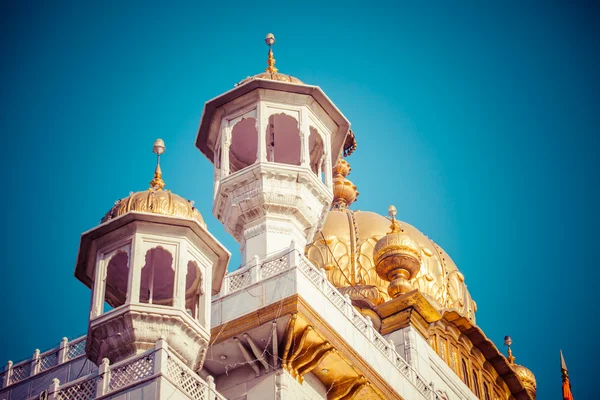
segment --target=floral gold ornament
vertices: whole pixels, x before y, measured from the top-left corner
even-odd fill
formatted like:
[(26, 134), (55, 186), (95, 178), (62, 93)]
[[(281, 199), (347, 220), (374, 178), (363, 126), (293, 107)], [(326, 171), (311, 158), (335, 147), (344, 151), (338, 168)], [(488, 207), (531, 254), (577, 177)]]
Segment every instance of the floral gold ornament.
[(337, 163), (333, 170), (333, 194), (334, 196), (332, 204), (332, 209), (345, 209), (352, 203), (355, 201), (359, 193), (355, 185), (349, 180), (346, 177), (351, 171), (350, 165), (343, 158), (339, 158)]
[(415, 277), (420, 268), (421, 260), (421, 252), (419, 246), (412, 240), (410, 236), (404, 233), (395, 217), (397, 212), (395, 207), (391, 205), (388, 210), (392, 223), (390, 227), (391, 231), (377, 242), (374, 249), (374, 258), (377, 274), (383, 279), (390, 282), (388, 289), (388, 293), (393, 299), (412, 290), (412, 285), (409, 281)]

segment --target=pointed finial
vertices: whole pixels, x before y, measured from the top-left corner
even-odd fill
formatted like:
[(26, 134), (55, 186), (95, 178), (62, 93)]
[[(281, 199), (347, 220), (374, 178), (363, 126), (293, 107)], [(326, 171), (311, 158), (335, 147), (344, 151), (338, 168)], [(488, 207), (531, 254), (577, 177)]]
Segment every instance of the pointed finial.
[(512, 353), (511, 347), (510, 347), (512, 344), (512, 340), (510, 336), (505, 336), (504, 340), (504, 344), (508, 347), (508, 356), (507, 358), (510, 364), (514, 364), (515, 358)]
[(267, 62), (268, 66), (265, 72), (276, 73), (278, 72), (278, 70), (275, 66), (275, 64), (276, 60), (275, 60), (273, 55), (272, 46), (275, 42), (275, 38), (273, 34), (269, 32), (266, 36), (265, 41), (269, 48), (268, 58)]
[(388, 214), (391, 218), (392, 224), (390, 227), (391, 231), (390, 233), (395, 233), (403, 231), (400, 227), (400, 226), (395, 217), (397, 213), (397, 211), (394, 205), (390, 205), (388, 209)]
[(159, 138), (154, 142), (153, 151), (157, 156), (157, 162), (154, 174), (154, 177), (150, 183), (150, 189), (158, 191), (158, 190), (162, 190), (165, 184), (162, 178), (162, 172), (160, 166), (160, 156), (165, 152), (166, 148), (163, 140)]
[(564, 370), (562, 371), (566, 372), (568, 371), (567, 368), (562, 351), (563, 350), (560, 350), (561, 366), (561, 370)]

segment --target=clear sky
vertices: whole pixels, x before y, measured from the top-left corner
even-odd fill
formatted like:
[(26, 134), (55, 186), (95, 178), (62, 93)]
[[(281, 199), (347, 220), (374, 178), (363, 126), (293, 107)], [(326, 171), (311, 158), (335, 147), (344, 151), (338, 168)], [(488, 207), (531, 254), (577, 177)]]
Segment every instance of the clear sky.
[(195, 202), (211, 230), (234, 254), (230, 268), (239, 262), (237, 246), (212, 215), (212, 165), (193, 145), (204, 102), (232, 88), (234, 83), (265, 69), (267, 48), (262, 39), (268, 31), (276, 35), (275, 55), (279, 70), (321, 87), (350, 120), (358, 140), (358, 150), (348, 159), (353, 169), (350, 177), (361, 192), (354, 208), (384, 213), (393, 202), (400, 217), (434, 239), (453, 257), (478, 305), (478, 324), (501, 350), (504, 334), (513, 336), (516, 359), (537, 374), (539, 399), (560, 399), (559, 347), (563, 349), (577, 400), (600, 398), (595, 369), (596, 335), (600, 327), (594, 294), (600, 281), (597, 231), (600, 220), (597, 209), (600, 171), (598, 152), (600, 81), (599, 13), (592, 3), (548, 2), (382, 2), (182, 2), (27, 2), (0, 4), (0, 122), (4, 195), (0, 196), (0, 209), (4, 212), (2, 228), (0, 363), (30, 357), (36, 347), (43, 350), (57, 344), (63, 336), (74, 337), (86, 332), (90, 291), (73, 277), (80, 234), (95, 226), (115, 201), (133, 191), (146, 189), (156, 160), (151, 151), (154, 138), (164, 138), (167, 148), (162, 165), (167, 188)]

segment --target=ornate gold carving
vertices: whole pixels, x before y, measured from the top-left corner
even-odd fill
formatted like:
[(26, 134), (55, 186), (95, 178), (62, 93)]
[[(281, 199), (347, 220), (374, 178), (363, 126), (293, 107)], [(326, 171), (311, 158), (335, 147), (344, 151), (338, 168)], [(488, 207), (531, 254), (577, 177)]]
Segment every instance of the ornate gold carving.
[(118, 200), (102, 219), (102, 223), (118, 217), (132, 211), (160, 214), (195, 220), (199, 222), (201, 226), (206, 226), (201, 214), (190, 202), (179, 196), (168, 191), (149, 189), (151, 190), (134, 193), (124, 199)]
[(275, 66), (276, 60), (275, 60), (273, 55), (272, 46), (275, 42), (275, 39), (273, 34), (270, 33), (266, 35), (265, 41), (269, 47), (268, 59), (267, 60), (268, 68), (267, 66), (266, 72), (275, 73), (279, 72)]
[(349, 164), (344, 159), (340, 157), (337, 162), (336, 166), (333, 167), (333, 200), (331, 208), (334, 209), (344, 209), (354, 202), (359, 194), (355, 185), (345, 177), (350, 173), (351, 169)]

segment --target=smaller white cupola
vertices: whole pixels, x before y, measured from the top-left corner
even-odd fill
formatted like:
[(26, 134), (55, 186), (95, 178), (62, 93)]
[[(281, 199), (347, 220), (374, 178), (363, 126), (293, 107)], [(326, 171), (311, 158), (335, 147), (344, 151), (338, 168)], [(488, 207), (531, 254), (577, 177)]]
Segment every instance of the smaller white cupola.
[(158, 157), (154, 178), (149, 190), (134, 193), (116, 202), (98, 226), (82, 235), (75, 273), (76, 277), (93, 290), (86, 352), (91, 361), (99, 365), (105, 357), (113, 363), (152, 348), (159, 339), (165, 339), (174, 353), (191, 368), (197, 371), (201, 369), (210, 336), (210, 305), (211, 295), (218, 293), (231, 255), (208, 231), (200, 213), (193, 207), (193, 203), (165, 190), (160, 167), (160, 155), (165, 151), (164, 143), (160, 139), (155, 142), (154, 151)]

